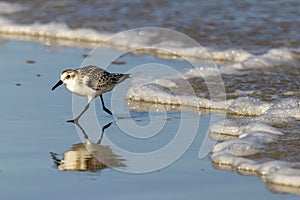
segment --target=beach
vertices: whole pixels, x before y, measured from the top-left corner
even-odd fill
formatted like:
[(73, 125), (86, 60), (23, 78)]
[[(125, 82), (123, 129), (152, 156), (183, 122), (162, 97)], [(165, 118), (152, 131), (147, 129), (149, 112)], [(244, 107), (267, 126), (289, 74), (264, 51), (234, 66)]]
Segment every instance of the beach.
[[(1, 114), (0, 199), (52, 199), (56, 197), (70, 199), (97, 199), (101, 198), (118, 199), (197, 199), (201, 198), (210, 199), (299, 199), (300, 174), (299, 139), (300, 123), (299, 77), (300, 55), (299, 44), (297, 11), (300, 4), (296, 1), (285, 2), (277, 0), (272, 3), (254, 1), (237, 3), (212, 1), (207, 3), (195, 1), (146, 2), (116, 1), (91, 2), (83, 4), (79, 1), (47, 3), (17, 0), (13, 2), (0, 2), (0, 90), (2, 94)], [(79, 114), (87, 103), (87, 99), (74, 95), (63, 85), (52, 91), (51, 89), (60, 78), (60, 73), (67, 69), (73, 69), (94, 64), (112, 73), (128, 73), (131, 77), (119, 84), (111, 92), (103, 94), (105, 105), (113, 112), (112, 116), (103, 111), (99, 98), (95, 99), (77, 124), (66, 122)], [(193, 8), (199, 12), (185, 13)]]
[[(1, 84), (3, 95), (1, 110), (6, 114), (1, 116), (1, 129), (3, 134), (1, 141), (1, 198), (6, 199), (52, 199), (54, 195), (60, 194), (60, 198), (70, 198), (77, 199), (82, 198), (97, 199), (101, 197), (110, 198), (136, 199), (169, 198), (179, 199), (184, 198), (196, 199), (200, 196), (212, 199), (227, 198), (236, 198), (251, 199), (263, 196), (269, 199), (276, 199), (279, 195), (268, 191), (262, 182), (255, 176), (245, 177), (231, 172), (219, 171), (213, 167), (209, 155), (203, 159), (198, 159), (198, 152), (210, 119), (210, 114), (208, 113), (202, 115), (196, 112), (187, 113), (187, 116), (200, 119), (200, 130), (191, 146), (185, 154), (171, 165), (158, 171), (142, 174), (132, 174), (108, 168), (92, 172), (86, 171), (61, 171), (55, 166), (54, 161), (51, 157), (50, 151), (61, 155), (71, 149), (73, 144), (84, 143), (83, 136), (75, 129), (75, 125), (64, 122), (72, 116), (72, 96), (64, 87), (52, 93), (51, 88), (58, 78), (59, 72), (67, 66), (78, 66), (82, 62), (83, 56), (89, 49), (62, 47), (50, 47), (35, 43), (19, 41), (4, 41), (1, 45), (1, 54), (7, 59), (2, 59)], [(105, 133), (124, 146), (134, 146), (135, 151), (141, 150), (145, 145), (124, 136), (122, 131), (114, 123)], [(180, 113), (175, 111), (170, 113), (162, 135), (155, 144), (162, 142), (177, 130), (173, 125), (178, 123)], [(112, 119), (103, 112), (99, 112), (99, 123), (104, 124)], [(148, 117), (137, 112), (135, 117), (142, 121), (149, 121)], [(148, 144), (144, 150), (156, 148), (153, 144)], [(145, 58), (137, 56), (133, 58), (142, 62)], [(93, 137), (99, 137), (94, 133), (89, 134)], [(28, 63), (28, 59), (34, 61), (34, 63)], [(291, 199), (294, 198), (290, 195), (285, 195)]]

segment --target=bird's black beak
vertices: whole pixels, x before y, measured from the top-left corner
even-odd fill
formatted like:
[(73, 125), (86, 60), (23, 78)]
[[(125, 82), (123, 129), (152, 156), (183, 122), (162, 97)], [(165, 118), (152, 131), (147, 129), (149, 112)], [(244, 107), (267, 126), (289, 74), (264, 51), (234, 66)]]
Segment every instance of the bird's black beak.
[(57, 87), (63, 84), (63, 83), (60, 79), (52, 88), (52, 90), (56, 89)]

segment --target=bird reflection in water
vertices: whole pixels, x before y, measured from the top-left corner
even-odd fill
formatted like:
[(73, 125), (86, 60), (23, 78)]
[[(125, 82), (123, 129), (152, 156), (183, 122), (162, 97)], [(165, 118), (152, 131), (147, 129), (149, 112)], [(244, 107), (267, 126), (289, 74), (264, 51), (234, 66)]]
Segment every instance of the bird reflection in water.
[(78, 123), (73, 123), (78, 126), (87, 141), (86, 143), (82, 143), (74, 144), (72, 148), (64, 153), (62, 160), (58, 158), (58, 154), (51, 152), (50, 153), (54, 163), (57, 168), (62, 171), (90, 171), (95, 172), (109, 167), (116, 168), (126, 167), (125, 160), (118, 155), (115, 154), (109, 146), (100, 145), (102, 139), (104, 134), (105, 130), (111, 126), (113, 122), (111, 122), (103, 126), (101, 134), (99, 139), (97, 143), (94, 143), (90, 141), (88, 136), (82, 126)]

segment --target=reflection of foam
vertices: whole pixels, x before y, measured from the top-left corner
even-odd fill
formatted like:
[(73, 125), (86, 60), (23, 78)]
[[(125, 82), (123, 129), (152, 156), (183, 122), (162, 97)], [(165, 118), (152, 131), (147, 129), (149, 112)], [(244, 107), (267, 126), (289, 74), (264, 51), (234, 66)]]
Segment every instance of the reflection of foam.
[[(299, 187), (300, 177), (299, 173), (300, 171), (299, 169), (294, 169), (290, 168), (286, 165), (287, 163), (275, 161), (266, 162), (265, 164), (259, 164), (253, 161), (252, 163), (249, 159), (240, 159), (233, 162), (239, 163), (240, 167), (235, 167), (231, 165), (215, 163), (212, 164), (216, 169), (223, 170), (237, 171), (239, 173), (243, 175), (259, 175), (261, 179), (266, 185), (268, 189), (274, 192), (279, 193), (289, 193), (293, 194), (300, 195)], [(247, 163), (248, 168), (243, 167)]]
[(288, 193), (295, 194), (300, 196), (300, 191), (298, 187), (287, 186), (285, 185), (280, 185), (269, 183), (268, 182), (267, 187), (268, 189), (274, 192), (279, 193)]
[(81, 143), (73, 145), (72, 149), (65, 152), (62, 160), (58, 164), (58, 169), (64, 171), (95, 171), (103, 169), (109, 167), (125, 167), (124, 160), (117, 155), (113, 153), (109, 146), (102, 146), (97, 144), (91, 143)]
[[(262, 180), (267, 186), (267, 188), (275, 192), (284, 193), (290, 193), (300, 195), (299, 191), (300, 181), (300, 163), (292, 163), (277, 161), (271, 161), (262, 163), (256, 162), (252, 160), (244, 158), (237, 158), (228, 154), (226, 155), (218, 155), (223, 158), (220, 160), (215, 157), (213, 158), (215, 162), (213, 164), (214, 167), (221, 170), (227, 170), (236, 171), (244, 175), (259, 175)], [(292, 168), (297, 167), (299, 168)]]

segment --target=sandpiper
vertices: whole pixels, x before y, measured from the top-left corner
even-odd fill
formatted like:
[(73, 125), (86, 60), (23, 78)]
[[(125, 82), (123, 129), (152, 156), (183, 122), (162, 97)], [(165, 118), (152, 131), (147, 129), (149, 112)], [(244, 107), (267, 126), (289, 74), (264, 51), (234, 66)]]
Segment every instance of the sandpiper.
[(104, 111), (111, 115), (112, 115), (111, 111), (105, 107), (102, 94), (110, 91), (119, 83), (123, 81), (128, 78), (129, 78), (129, 74), (124, 74), (110, 73), (96, 66), (86, 66), (74, 70), (70, 69), (64, 70), (61, 74), (60, 80), (52, 87), (52, 90), (63, 84), (65, 84), (68, 90), (77, 95), (87, 97), (89, 101), (83, 110), (76, 118), (72, 120), (68, 120), (67, 122), (77, 123), (79, 119), (89, 107), (90, 104), (93, 99), (99, 96), (101, 100), (102, 106)]

